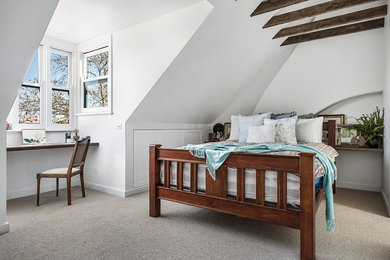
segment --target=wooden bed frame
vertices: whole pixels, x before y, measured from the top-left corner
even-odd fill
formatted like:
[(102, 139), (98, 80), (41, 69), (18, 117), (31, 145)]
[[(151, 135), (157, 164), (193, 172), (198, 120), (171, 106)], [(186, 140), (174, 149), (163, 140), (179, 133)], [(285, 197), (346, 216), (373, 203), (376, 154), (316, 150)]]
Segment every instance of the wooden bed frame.
[[(315, 192), (314, 161), (315, 153), (301, 153), (297, 156), (274, 155), (268, 154), (232, 153), (218, 170), (215, 182), (206, 171), (206, 191), (202, 193), (197, 190), (197, 164), (205, 164), (205, 160), (192, 156), (188, 150), (172, 149), (162, 149), (160, 145), (150, 145), (150, 185), (149, 189), (150, 217), (159, 217), (161, 213), (161, 199), (172, 201), (251, 219), (272, 223), (300, 230), (301, 259), (315, 259), (315, 214), (324, 196), (324, 189)], [(287, 203), (287, 173), (300, 173), (300, 209), (289, 207)], [(268, 170), (277, 172), (277, 204), (265, 202), (265, 172)], [(256, 169), (256, 200), (251, 201), (245, 198), (245, 168)], [(232, 197), (227, 195), (227, 167), (237, 168), (237, 197)], [(329, 132), (328, 145), (335, 147), (335, 121), (324, 122), (323, 129)], [(183, 163), (190, 163), (190, 190), (183, 189)], [(177, 162), (177, 187), (171, 187), (170, 181), (170, 162)], [(160, 182), (160, 164), (162, 160), (164, 164), (164, 186)]]

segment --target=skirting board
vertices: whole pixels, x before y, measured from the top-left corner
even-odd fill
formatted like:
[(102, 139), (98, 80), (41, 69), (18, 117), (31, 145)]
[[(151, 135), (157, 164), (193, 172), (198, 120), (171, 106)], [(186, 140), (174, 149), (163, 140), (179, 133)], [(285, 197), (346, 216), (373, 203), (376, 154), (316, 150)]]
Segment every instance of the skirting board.
[(7, 223), (0, 225), (0, 235), (7, 233), (10, 231), (9, 223), (7, 221)]
[(381, 193), (386, 209), (388, 213), (389, 218), (390, 216), (390, 204), (388, 200), (388, 197), (387, 199), (383, 189), (381, 189)]
[(363, 184), (357, 183), (345, 182), (337, 180), (336, 186), (342, 188), (352, 189), (357, 190), (361, 190), (375, 192), (379, 192), (381, 191), (381, 187), (379, 186)]
[[(36, 195), (37, 190), (36, 187), (32, 188), (23, 190), (8, 192), (7, 195), (7, 200), (9, 200), (24, 197), (34, 195)], [(45, 185), (41, 185), (41, 193), (52, 191), (53, 191), (56, 189), (56, 185), (54, 184), (49, 184)], [(79, 180), (72, 182), (72, 186), (78, 186), (80, 185)], [(59, 188), (62, 189), (66, 188), (66, 183), (60, 183)]]
[(126, 198), (127, 197), (141, 193), (145, 192), (149, 190), (149, 186), (145, 186), (137, 188), (136, 188), (129, 190), (127, 190), (125, 196), (126, 194)]
[(89, 182), (85, 182), (85, 187), (89, 189), (98, 191), (112, 195), (113, 195), (124, 198), (126, 195), (126, 191), (115, 188), (114, 188), (107, 186), (93, 183)]

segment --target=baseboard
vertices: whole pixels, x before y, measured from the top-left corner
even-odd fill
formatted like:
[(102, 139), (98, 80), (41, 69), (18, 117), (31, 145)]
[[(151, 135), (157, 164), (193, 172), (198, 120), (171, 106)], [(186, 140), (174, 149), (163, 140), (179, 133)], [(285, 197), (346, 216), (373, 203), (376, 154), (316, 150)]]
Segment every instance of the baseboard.
[(126, 192), (123, 190), (118, 189), (103, 185), (93, 183), (89, 182), (85, 182), (85, 184), (86, 188), (98, 191), (109, 194), (124, 198), (126, 196)]
[(381, 192), (380, 192), (382, 196), (386, 209), (388, 213), (389, 218), (390, 216), (390, 204), (387, 197), (386, 196), (386, 195), (383, 189), (381, 189)]
[[(34, 195), (36, 195), (37, 189), (35, 186), (34, 188), (32, 188), (16, 191), (8, 192), (7, 195), (7, 200), (9, 200), (24, 197)], [(53, 184), (41, 185), (40, 190), (41, 193), (52, 191), (56, 190), (56, 186), (54, 182)], [(72, 186), (78, 186), (80, 185), (79, 180), (72, 182)], [(66, 188), (66, 183), (60, 183), (59, 188), (62, 189)]]
[(357, 190), (361, 190), (375, 192), (379, 192), (381, 191), (381, 187), (380, 186), (370, 185), (358, 183), (347, 182), (339, 181), (337, 180), (336, 186), (342, 188), (353, 189)]
[(127, 197), (141, 193), (148, 191), (149, 187), (150, 186), (145, 186), (141, 187), (132, 189), (126, 191), (125, 196)]
[(0, 235), (7, 233), (10, 231), (9, 223), (7, 221), (5, 224), (1, 224), (0, 227)]

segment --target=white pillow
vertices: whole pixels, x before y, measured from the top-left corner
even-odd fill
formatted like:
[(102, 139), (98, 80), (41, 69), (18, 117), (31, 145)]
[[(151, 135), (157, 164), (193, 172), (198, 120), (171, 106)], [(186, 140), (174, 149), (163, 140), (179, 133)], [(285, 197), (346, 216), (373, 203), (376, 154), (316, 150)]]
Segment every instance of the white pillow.
[(301, 142), (322, 143), (323, 129), (323, 117), (317, 117), (319, 118), (309, 119), (299, 119), (297, 122), (296, 128), (297, 142)]
[(248, 130), (250, 126), (254, 126), (263, 125), (264, 123), (264, 119), (266, 118), (270, 118), (272, 113), (268, 112), (270, 113), (259, 114), (261, 115), (247, 116), (242, 116), (240, 115), (238, 116), (239, 120), (239, 142), (242, 143), (246, 142), (248, 134)]
[(270, 123), (266, 125), (254, 126), (249, 127), (247, 140), (245, 141), (248, 143), (261, 143), (259, 144), (266, 143), (271, 143), (275, 142), (275, 136), (276, 130), (275, 125), (276, 127), (276, 122), (272, 123)]
[(232, 115), (231, 118), (231, 127), (229, 139), (232, 140), (238, 140), (239, 138), (239, 121), (238, 116)]
[(265, 119), (264, 122), (265, 125), (270, 124), (276, 121), (276, 128), (275, 141), (278, 143), (293, 144), (297, 144), (296, 131), (296, 124), (298, 117), (296, 116), (294, 117), (275, 120), (269, 119)]

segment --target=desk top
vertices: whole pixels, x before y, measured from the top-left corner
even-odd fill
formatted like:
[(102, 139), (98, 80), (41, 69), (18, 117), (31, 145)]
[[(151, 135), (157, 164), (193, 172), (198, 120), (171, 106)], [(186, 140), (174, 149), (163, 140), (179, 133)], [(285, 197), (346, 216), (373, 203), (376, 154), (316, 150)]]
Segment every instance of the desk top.
[[(75, 144), (73, 143), (48, 143), (44, 144), (26, 145), (13, 146), (7, 147), (7, 151), (22, 151), (35, 150), (52, 149), (69, 148), (74, 147)], [(99, 146), (99, 143), (97, 142), (92, 142), (91, 141), (90, 146)]]

